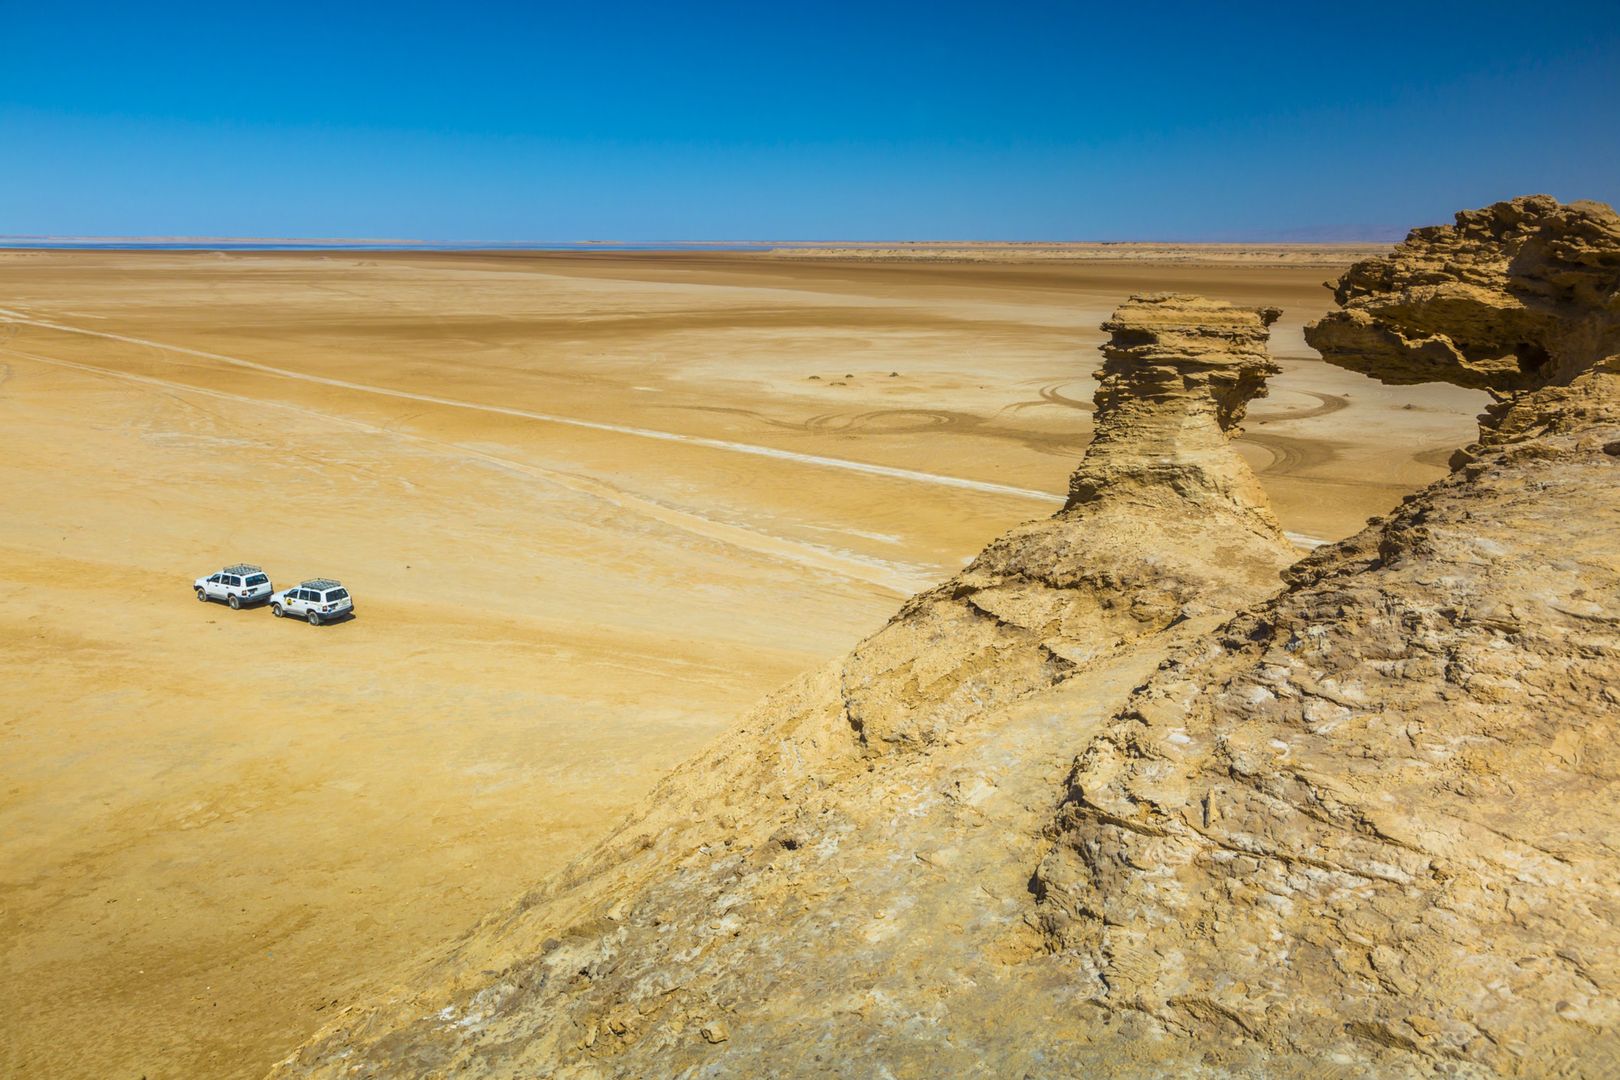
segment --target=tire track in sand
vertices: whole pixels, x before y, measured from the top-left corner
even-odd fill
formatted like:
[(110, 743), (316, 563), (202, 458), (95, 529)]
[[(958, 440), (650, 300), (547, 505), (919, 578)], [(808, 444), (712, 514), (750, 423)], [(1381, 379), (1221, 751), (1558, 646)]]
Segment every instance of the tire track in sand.
[[(32, 326), (127, 343), (210, 360), (277, 377), (396, 398), (643, 438), (701, 446), (708, 448), (860, 473), (1061, 505), (1067, 501), (1064, 495), (1000, 484), (825, 456), (806, 454), (765, 446), (581, 419), (423, 394), (304, 373), (231, 356), (151, 340), (31, 318), (21, 312), (0, 308), (0, 322)], [(1328, 542), (1302, 533), (1284, 533), (1291, 542), (1308, 549)], [(709, 521), (710, 525), (731, 529), (736, 528)], [(1075, 399), (1064, 399), (1066, 405)]]
[(792, 451), (766, 446), (577, 418), (425, 394), (299, 372), (241, 358), (136, 337), (95, 330), (28, 317), (18, 312), (0, 308), (0, 321), (112, 340), (205, 359), (276, 377), (388, 397), (635, 437), (683, 444), (889, 478), (1057, 504), (1066, 501), (1062, 495), (991, 482)]
[(1315, 398), (1319, 402), (1317, 406), (1291, 411), (1266, 414), (1261, 410), (1250, 410), (1257, 415), (1256, 424), (1267, 424), (1310, 419), (1333, 414), (1348, 408), (1350, 403), (1347, 396), (1302, 390), (1291, 390), (1287, 392)]
[(723, 522), (628, 493), (610, 484), (577, 474), (563, 473), (467, 447), (296, 405), (189, 385), (181, 382), (91, 365), (0, 346), (0, 351), (35, 362), (148, 386), (173, 393), (190, 394), (263, 408), (270, 407), (373, 434), (426, 446), (443, 456), (480, 461), (506, 471), (531, 476), (554, 485), (645, 516), (682, 531), (770, 557), (837, 574), (844, 578), (862, 581), (905, 597), (934, 584), (949, 570), (879, 559), (840, 549), (793, 540)]

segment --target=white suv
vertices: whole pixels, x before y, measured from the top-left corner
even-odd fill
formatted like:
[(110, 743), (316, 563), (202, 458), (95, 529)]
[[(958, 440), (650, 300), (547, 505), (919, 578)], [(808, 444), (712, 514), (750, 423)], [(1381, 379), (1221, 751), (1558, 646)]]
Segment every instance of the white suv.
[(233, 564), (208, 577), (196, 579), (194, 589), (198, 601), (223, 600), (233, 609), (238, 609), (245, 605), (262, 602), (271, 596), (273, 588), (269, 578), (259, 566), (248, 564)]
[(318, 578), (302, 582), (299, 586), (287, 589), (270, 597), (271, 612), (278, 618), (288, 615), (302, 616), (312, 625), (317, 626), (325, 622), (339, 619), (352, 613), (354, 604), (348, 592), (337, 580)]

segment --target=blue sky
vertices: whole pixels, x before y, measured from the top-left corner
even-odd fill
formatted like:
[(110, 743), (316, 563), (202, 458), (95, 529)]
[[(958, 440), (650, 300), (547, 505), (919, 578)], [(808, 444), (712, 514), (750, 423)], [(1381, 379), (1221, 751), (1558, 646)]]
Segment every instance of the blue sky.
[(1387, 234), (1514, 194), (1534, 192), (1620, 203), (1620, 4), (1282, 4), (834, 3), (573, 3), (83, 4), (0, 1), (0, 234), (377, 237), (447, 240), (927, 239), (1309, 239)]

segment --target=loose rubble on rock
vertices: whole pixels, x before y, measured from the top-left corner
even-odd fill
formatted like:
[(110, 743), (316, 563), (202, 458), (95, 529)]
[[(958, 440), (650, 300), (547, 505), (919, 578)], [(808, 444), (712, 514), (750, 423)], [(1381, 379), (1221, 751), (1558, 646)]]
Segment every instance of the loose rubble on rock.
[(957, 577), (917, 597), (847, 658), (778, 692), (711, 751), (673, 772), (615, 834), (571, 868), (407, 976), (388, 999), (353, 1007), (277, 1069), (281, 1077), (471, 1075), (1602, 1076), (1620, 1074), (1620, 551), (1620, 219), (1605, 207), (1530, 197), (1469, 213), (1350, 269), (1335, 292), (1343, 308), (1310, 330), (1328, 360), (1394, 382), (1445, 379), (1498, 392), (1477, 443), (1459, 452), (1452, 473), (1357, 535), (1299, 561), (1229, 437), (1272, 373), (1265, 330), (1277, 313), (1170, 295), (1131, 298), (1108, 323), (1094, 442), (1074, 475), (1066, 509), (999, 538)]

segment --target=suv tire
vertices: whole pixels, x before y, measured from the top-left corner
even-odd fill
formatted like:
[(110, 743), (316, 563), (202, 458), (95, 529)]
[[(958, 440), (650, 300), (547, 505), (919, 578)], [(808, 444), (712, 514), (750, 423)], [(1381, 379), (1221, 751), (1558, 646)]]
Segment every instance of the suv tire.
[(203, 602), (206, 603), (208, 599), (207, 595), (204, 589), (199, 587), (195, 589), (196, 596), (199, 602)]
[(273, 603), (270, 605), (273, 616), (277, 618), (281, 618), (285, 615), (282, 606), (278, 603)]
[(312, 626), (321, 626), (321, 617), (317, 612), (311, 611), (307, 613), (307, 621)]
[(232, 610), (240, 610), (241, 602), (239, 597), (233, 595), (227, 597), (227, 603)]

